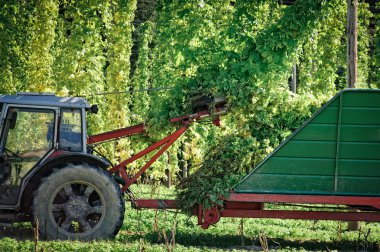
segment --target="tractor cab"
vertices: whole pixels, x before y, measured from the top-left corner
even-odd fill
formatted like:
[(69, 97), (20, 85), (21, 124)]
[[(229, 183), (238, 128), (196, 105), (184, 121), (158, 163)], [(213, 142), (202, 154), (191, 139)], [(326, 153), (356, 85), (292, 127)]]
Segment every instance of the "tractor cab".
[(0, 96), (0, 190), (0, 205), (17, 205), (19, 198), (20, 191), (25, 183), (35, 172), (36, 168), (40, 166), (50, 158), (58, 153), (86, 153), (86, 135), (85, 110), (91, 108), (84, 99), (76, 97), (64, 98), (55, 96), (54, 94), (42, 93), (20, 93), (16, 95), (6, 95)]

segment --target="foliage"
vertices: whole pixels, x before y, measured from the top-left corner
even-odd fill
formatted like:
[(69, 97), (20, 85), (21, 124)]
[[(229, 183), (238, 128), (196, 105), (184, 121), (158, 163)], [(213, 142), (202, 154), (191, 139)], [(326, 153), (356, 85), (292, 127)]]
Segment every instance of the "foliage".
[[(168, 124), (169, 118), (191, 112), (190, 100), (193, 95), (201, 93), (225, 93), (231, 105), (231, 114), (224, 117), (221, 129), (201, 124), (193, 125), (186, 134), (158, 160), (147, 174), (152, 179), (166, 178), (166, 171), (170, 171), (170, 176), (175, 179), (180, 168), (190, 169), (191, 176), (183, 180), (177, 188), (178, 198), (182, 208), (188, 213), (195, 203), (207, 207), (220, 204), (220, 196), (227, 197), (230, 189), (241, 177), (255, 166), (323, 103), (346, 84), (346, 40), (345, 36), (346, 0), (299, 0), (290, 6), (281, 5), (277, 0), (232, 1), (228, 0), (159, 0), (150, 2), (158, 5), (152, 16), (146, 17), (139, 26), (134, 22), (140, 0), (94, 0), (90, 1), (44, 0), (19, 1), (11, 0), (0, 2), (0, 93), (14, 93), (18, 91), (51, 91), (61, 95), (84, 96), (100, 106), (100, 114), (89, 116), (88, 134), (93, 134), (146, 121), (148, 135), (107, 144), (99, 148), (115, 163), (132, 155), (173, 130)], [(280, 249), (365, 249), (363, 241), (357, 241), (358, 234), (351, 232), (340, 234), (335, 222), (247, 220), (246, 240), (257, 246), (256, 236), (264, 228), (274, 247), (280, 245)], [(143, 245), (148, 251), (166, 250), (153, 221), (154, 211), (136, 212), (128, 209), (124, 225), (115, 242), (103, 241), (90, 243), (70, 242), (42, 242), (44, 251), (113, 251), (140, 250)], [(179, 221), (176, 250), (197, 251), (213, 248), (229, 249), (242, 241), (235, 235), (239, 223), (235, 220), (223, 220), (218, 226), (206, 231), (195, 229), (195, 224), (184, 215), (158, 212), (159, 228), (169, 232), (168, 224)], [(372, 16), (366, 3), (359, 4), (359, 87), (379, 87), (380, 49), (379, 16)], [(4, 251), (33, 251), (33, 243), (29, 240), (1, 239), (0, 244)], [(288, 92), (288, 82), (293, 64), (298, 68), (298, 95)], [(132, 76), (130, 62), (133, 46), (138, 44), (138, 58)], [(174, 88), (170, 91), (129, 92), (162, 87)], [(131, 173), (141, 167), (142, 159), (126, 168)], [(373, 231), (369, 243), (373, 250), (379, 238)], [(125, 94), (95, 95), (99, 93), (125, 91)], [(378, 232), (378, 224), (364, 225)], [(132, 40), (134, 31), (137, 35), (137, 41)], [(370, 22), (376, 22), (375, 28), (371, 28)]]
[[(372, 45), (374, 49), (371, 55), (372, 55), (373, 58), (371, 66), (371, 83), (370, 83), (372, 87), (374, 87), (379, 88), (380, 84), (380, 33), (380, 25), (379, 27), (380, 21), (380, 16), (378, 13), (376, 16), (376, 25), (374, 31), (373, 41)], [(378, 1), (376, 4), (376, 10), (380, 10), (380, 4)]]
[[(160, 0), (154, 1), (114, 0), (72, 1), (65, 0), (21, 1), (12, 0), (0, 2), (0, 93), (14, 93), (18, 91), (49, 91), (63, 95), (86, 96), (91, 103), (97, 103), (100, 108), (100, 114), (89, 116), (88, 134), (93, 134), (146, 121), (148, 135), (104, 145), (98, 149), (105, 154), (115, 163), (130, 156), (172, 131), (174, 127), (168, 125), (169, 118), (191, 112), (190, 99), (196, 93), (225, 93), (232, 107), (232, 115), (225, 118), (222, 132), (207, 125), (194, 125), (183, 138), (165, 153), (147, 174), (152, 179), (166, 178), (165, 170), (169, 170), (173, 179), (183, 167), (195, 172), (204, 161), (203, 156), (214, 142), (223, 142), (223, 137), (233, 135), (255, 139), (260, 147), (254, 149), (253, 156), (256, 164), (321, 103), (345, 86), (346, 44), (345, 34), (346, 4), (345, 0), (299, 0), (289, 7), (276, 0), (231, 1), (201, 0)], [(366, 87), (369, 79), (372, 86), (378, 86), (379, 50), (379, 28), (372, 32), (370, 23), (371, 19), (379, 20), (378, 16), (372, 17), (367, 4), (359, 3), (359, 87)], [(287, 92), (291, 67), (296, 64), (298, 68), (298, 98)], [(172, 91), (129, 92), (160, 87), (172, 87)], [(137, 46), (136, 69), (131, 69), (132, 46)], [(126, 168), (131, 171), (138, 169), (145, 160), (140, 160)], [(134, 21), (140, 10), (144, 12), (141, 25)], [(98, 93), (124, 91), (126, 94), (94, 95)], [(145, 13), (149, 6), (155, 9), (150, 16)], [(284, 108), (293, 108), (298, 112), (285, 112)]]
[(305, 42), (302, 47), (302, 54), (297, 63), (299, 70), (299, 82), (298, 93), (311, 93), (315, 94), (326, 93), (332, 93), (336, 90), (336, 86), (343, 89), (346, 85), (346, 79), (341, 68), (345, 69), (346, 61), (346, 50), (347, 46), (341, 41), (346, 41), (345, 32), (347, 9), (346, 5), (339, 2), (333, 2), (334, 6), (325, 18), (323, 22), (319, 22), (317, 28), (311, 33), (309, 38)]
[[(320, 104), (317, 100), (310, 97), (289, 97), (287, 93), (281, 95), (275, 94), (268, 95), (264, 100), (265, 95), (262, 95), (263, 100), (255, 101), (256, 113), (246, 117), (240, 116), (239, 134), (227, 135), (217, 141), (207, 153), (198, 170), (189, 177), (182, 180), (177, 187), (179, 204), (181, 209), (190, 214), (194, 205), (200, 205), (207, 209), (211, 207), (222, 203), (221, 197), (228, 197), (230, 189), (245, 175), (257, 165), (280, 143), (306, 119)], [(273, 110), (267, 110), (269, 106)], [(308, 98), (308, 102), (304, 101)]]
[[(228, 15), (224, 18), (214, 19), (213, 15), (224, 12), (218, 9), (222, 4), (214, 6), (207, 4), (193, 12), (189, 11), (191, 4), (179, 6), (172, 4), (178, 15), (182, 14), (181, 20), (197, 24), (190, 32), (184, 31), (176, 36), (178, 42), (167, 41), (163, 46), (173, 45), (172, 58), (176, 59), (178, 66), (172, 66), (173, 61), (165, 60), (169, 66), (162, 68), (177, 72), (158, 76), (155, 81), (167, 80), (176, 81), (175, 89), (170, 95), (165, 105), (169, 104), (170, 117), (178, 115), (189, 109), (188, 99), (196, 93), (212, 93), (221, 92), (225, 94), (234, 107), (248, 107), (252, 99), (257, 93), (257, 88), (268, 89), (275, 86), (281, 86), (288, 78), (291, 60), (301, 44), (314, 28), (318, 20), (323, 18), (328, 12), (330, 6), (323, 1), (301, 1), (283, 10), (271, 9), (268, 3), (257, 1), (248, 6), (244, 2), (235, 4), (235, 13)], [(255, 18), (261, 15), (269, 15), (277, 10), (282, 12), (278, 20), (277, 15), (260, 26), (256, 26), (257, 31), (250, 32), (252, 24), (248, 22), (241, 24), (240, 20), (244, 19), (247, 14)], [(175, 17), (170, 23), (171, 29), (179, 30), (176, 26), (184, 25)], [(157, 120), (158, 116), (152, 116), (154, 125), (160, 125)], [(205, 36), (204, 31), (207, 27), (207, 40), (199, 41)], [(168, 110), (157, 106), (159, 111)], [(222, 25), (227, 26), (231, 22), (231, 27), (226, 28)], [(230, 8), (223, 11), (233, 12)], [(256, 8), (250, 8), (253, 4)]]
[[(198, 91), (205, 92), (221, 91), (226, 94), (233, 108), (233, 114), (229, 122), (237, 125), (234, 133), (249, 142), (226, 141), (224, 137), (218, 142), (222, 147), (218, 148), (216, 152), (212, 152), (210, 157), (205, 159), (198, 170), (178, 187), (180, 191), (178, 198), (188, 212), (191, 208), (193, 203), (198, 203), (207, 208), (220, 202), (220, 196), (225, 196), (236, 180), (249, 171), (261, 160), (291, 132), (296, 129), (305, 118), (310, 115), (311, 108), (319, 103), (309, 96), (300, 96), (293, 99), (290, 92), (286, 92), (287, 86), (287, 75), (292, 63), (292, 59), (309, 35), (316, 29), (319, 19), (329, 14), (334, 5), (323, 2), (309, 1), (302, 1), (302, 3), (294, 5), (283, 10), (278, 9), (279, 14), (274, 16), (275, 21), (271, 20), (259, 30), (254, 38), (247, 38), (247, 33), (237, 33), (244, 37), (242, 40), (252, 42), (240, 47), (240, 52), (236, 54), (224, 50), (224, 54), (231, 57), (221, 63), (216, 58), (212, 64), (198, 67), (196, 76), (183, 84), (177, 86), (175, 98), (180, 99)], [(252, 16), (256, 16), (255, 11), (262, 13), (264, 9), (272, 13), (267, 2), (253, 10)], [(246, 8), (236, 3), (235, 8)], [(233, 17), (241, 20), (240, 13)], [(177, 101), (175, 105), (184, 104)], [(249, 30), (244, 26), (240, 28)], [(311, 8), (315, 12), (309, 12)], [(241, 157), (235, 153), (241, 153)]]
[(189, 177), (182, 180), (176, 189), (180, 190), (177, 197), (180, 207), (191, 215), (194, 205), (201, 205), (207, 209), (215, 205), (221, 205), (223, 201), (220, 197), (228, 197), (229, 193), (228, 189), (237, 183), (243, 174), (247, 172), (247, 168), (251, 166), (255, 157), (254, 154), (256, 148), (257, 142), (251, 137), (244, 139), (241, 137), (232, 136), (223, 138), (222, 142), (218, 142), (207, 154), (201, 167)]

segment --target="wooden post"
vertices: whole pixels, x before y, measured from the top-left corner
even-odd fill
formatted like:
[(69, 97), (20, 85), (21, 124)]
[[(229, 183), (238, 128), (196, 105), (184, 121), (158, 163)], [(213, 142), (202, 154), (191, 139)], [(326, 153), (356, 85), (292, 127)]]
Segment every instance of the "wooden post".
[(348, 41), (347, 48), (347, 80), (349, 88), (355, 88), (357, 84), (357, 64), (358, 58), (357, 45), (358, 23), (358, 0), (347, 0), (348, 9), (347, 14), (347, 37)]
[(168, 189), (169, 188), (171, 187), (171, 174), (169, 169), (165, 169), (165, 174), (166, 176), (165, 185)]
[(186, 161), (184, 157), (185, 145), (183, 141), (182, 141), (180, 146), (179, 161), (179, 167), (181, 172), (180, 176), (182, 179), (187, 177), (188, 174), (187, 169), (187, 159)]
[[(360, 229), (360, 222), (358, 221), (349, 221), (348, 224), (348, 231), (356, 231)], [(359, 210), (355, 210), (355, 212), (359, 212)]]
[(290, 83), (291, 87), (290, 85), (291, 92), (296, 93), (297, 91), (297, 73), (296, 69), (297, 71), (296, 63), (293, 63), (292, 70), (291, 85)]
[[(355, 88), (357, 84), (357, 64), (358, 58), (357, 45), (358, 23), (358, 0), (347, 0), (347, 42), (348, 40), (347, 47), (347, 76), (348, 88)], [(360, 225), (359, 221), (348, 221), (348, 231), (355, 231), (360, 229)], [(360, 210), (355, 210), (358, 211)]]

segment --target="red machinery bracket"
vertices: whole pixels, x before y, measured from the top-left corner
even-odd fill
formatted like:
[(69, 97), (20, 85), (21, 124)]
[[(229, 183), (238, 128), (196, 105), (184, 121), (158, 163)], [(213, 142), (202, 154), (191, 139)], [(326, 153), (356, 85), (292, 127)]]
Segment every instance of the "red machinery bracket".
[[(125, 182), (124, 186), (122, 187), (122, 191), (126, 191), (130, 185), (137, 181), (137, 180), (158, 158), (164, 152), (188, 129), (187, 124), (170, 135), (148, 147), (130, 158), (120, 163), (109, 170), (110, 174), (116, 172), (117, 170)], [(160, 146), (161, 149), (155, 153), (147, 163), (130, 179), (129, 178), (125, 170), (125, 166), (129, 164), (151, 152), (159, 148)]]
[[(162, 154), (188, 129), (190, 123), (202, 120), (211, 117), (214, 125), (220, 126), (220, 121), (219, 117), (227, 113), (228, 109), (226, 106), (226, 97), (211, 97), (202, 97), (197, 100), (198, 101), (197, 105), (205, 109), (205, 110), (197, 111), (193, 114), (172, 118), (169, 122), (181, 122), (183, 126), (170, 135), (155, 143), (126, 160), (109, 169), (108, 172), (113, 173), (118, 173), (124, 181), (122, 191), (126, 191), (158, 158)], [(145, 125), (143, 124), (133, 126), (111, 131), (88, 137), (87, 144), (95, 144), (112, 140), (124, 137), (128, 137), (137, 134), (145, 133)], [(138, 159), (156, 150), (158, 150), (142, 168), (132, 177), (126, 172), (126, 166)]]
[(206, 229), (211, 225), (215, 224), (220, 220), (221, 216), (220, 210), (216, 207), (212, 207), (212, 208), (204, 210), (203, 213), (203, 220), (201, 223), (201, 227), (202, 229)]
[[(182, 122), (183, 126), (173, 133), (136, 154), (128, 159), (109, 169), (109, 172), (112, 173), (118, 172), (124, 181), (125, 182), (122, 188), (122, 191), (126, 191), (158, 158), (162, 154), (188, 129), (190, 123), (210, 117), (210, 113), (207, 111), (201, 111), (194, 114), (174, 118), (169, 121), (174, 122)], [(140, 133), (145, 132), (145, 129), (143, 124), (138, 125), (97, 135), (93, 137), (89, 138), (88, 142), (94, 143), (99, 142), (106, 141), (111, 139), (118, 138), (125, 136), (129, 136)], [(141, 169), (131, 178), (127, 173), (125, 169), (127, 165), (157, 149), (159, 149)], [(226, 112), (219, 109), (217, 110), (222, 112), (214, 118), (213, 123), (218, 126), (220, 125), (219, 116)]]

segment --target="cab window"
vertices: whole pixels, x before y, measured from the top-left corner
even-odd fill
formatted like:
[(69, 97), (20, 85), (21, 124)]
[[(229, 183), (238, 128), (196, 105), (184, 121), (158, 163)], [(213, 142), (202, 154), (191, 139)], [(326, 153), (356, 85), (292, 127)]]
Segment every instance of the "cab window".
[(83, 150), (82, 127), (82, 122), (81, 109), (61, 109), (61, 117), (59, 137), (59, 149), (63, 150), (75, 152), (80, 152)]
[(20, 108), (10, 108), (8, 112), (7, 121), (7, 131), (5, 147), (8, 150), (13, 153), (17, 153), (17, 156), (24, 157), (22, 156), (35, 157), (38, 159), (43, 157), (48, 151), (52, 149), (53, 130), (55, 113), (51, 110)]
[(3, 138), (0, 146), (2, 151), (3, 161), (0, 165), (0, 204), (12, 205), (16, 203), (22, 181), (26, 176), (46, 155), (53, 150), (53, 146), (55, 118), (55, 111), (48, 109), (42, 109), (15, 107), (9, 107), (6, 118), (4, 122)]

